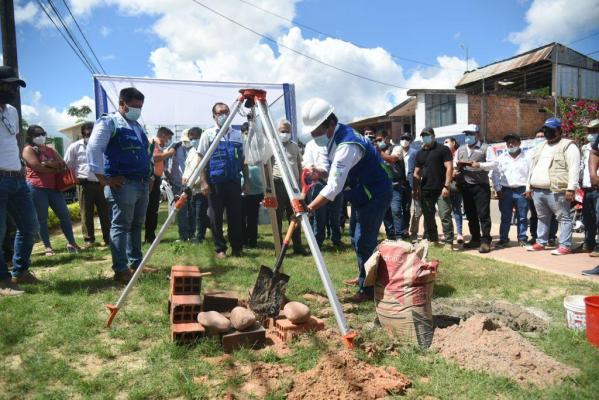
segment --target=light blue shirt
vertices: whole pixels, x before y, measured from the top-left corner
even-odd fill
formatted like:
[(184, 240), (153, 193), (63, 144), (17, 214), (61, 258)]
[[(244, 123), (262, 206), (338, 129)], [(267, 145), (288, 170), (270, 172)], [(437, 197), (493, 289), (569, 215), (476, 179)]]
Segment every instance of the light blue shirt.
[(115, 128), (113, 120), (113, 117), (119, 120), (119, 122), (133, 130), (141, 141), (145, 132), (142, 126), (136, 121), (127, 121), (118, 111), (104, 116), (97, 120), (95, 124), (91, 135), (89, 139), (86, 151), (89, 166), (89, 170), (95, 174), (105, 175), (104, 164), (104, 154)]

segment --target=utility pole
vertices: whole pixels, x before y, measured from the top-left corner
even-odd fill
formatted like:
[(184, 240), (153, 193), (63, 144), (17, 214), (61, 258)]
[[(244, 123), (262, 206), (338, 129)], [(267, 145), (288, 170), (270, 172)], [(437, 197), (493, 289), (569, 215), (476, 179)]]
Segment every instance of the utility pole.
[[(18, 77), (18, 64), (17, 51), (16, 34), (14, 12), (14, 4), (13, 0), (0, 0), (0, 24), (2, 35), (3, 65), (12, 67), (17, 75)], [(21, 126), (21, 110), (20, 87), (17, 87), (17, 93), (14, 102), (11, 104), (17, 109), (19, 116), (19, 129)]]

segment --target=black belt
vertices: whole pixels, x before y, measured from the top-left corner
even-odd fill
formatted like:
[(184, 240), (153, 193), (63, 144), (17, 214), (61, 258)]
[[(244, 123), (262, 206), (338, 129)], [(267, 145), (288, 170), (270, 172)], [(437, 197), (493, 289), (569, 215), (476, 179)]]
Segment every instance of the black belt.
[(12, 171), (0, 170), (0, 177), (5, 177), (20, 178), (24, 178), (24, 174), (22, 170), (16, 171)]
[(97, 181), (93, 181), (86, 179), (78, 179), (79, 184), (99, 184), (99, 182)]
[(525, 191), (526, 187), (527, 186), (510, 187), (506, 186), (502, 186), (502, 189), (516, 190), (520, 190), (524, 189)]

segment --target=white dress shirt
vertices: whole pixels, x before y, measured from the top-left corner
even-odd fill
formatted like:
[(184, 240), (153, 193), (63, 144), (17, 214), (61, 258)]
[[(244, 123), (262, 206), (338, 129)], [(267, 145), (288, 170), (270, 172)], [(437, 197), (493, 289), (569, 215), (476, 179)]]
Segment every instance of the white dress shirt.
[(327, 146), (319, 146), (314, 140), (310, 140), (306, 145), (304, 150), (303, 161), (303, 167), (311, 168), (315, 168), (319, 170), (324, 171), (328, 173), (330, 169), (330, 161), (328, 157), (327, 150)]
[(75, 173), (77, 178), (97, 182), (98, 180), (96, 176), (90, 171), (87, 159), (86, 148), (87, 146), (83, 138), (70, 144), (66, 151), (64, 159), (67, 166)]
[(19, 134), (19, 120), (17, 110), (11, 104), (6, 104), (4, 109), (0, 109), (0, 170), (9, 171), (20, 171), (22, 168), (16, 134)]
[[(351, 143), (343, 143), (338, 147), (332, 138), (327, 147), (328, 157), (331, 163), (331, 167), (327, 184), (319, 194), (331, 201), (333, 201), (339, 193), (343, 190), (349, 171), (361, 160), (364, 155), (364, 151), (359, 145)], [(337, 124), (334, 135), (339, 130), (339, 124)]]
[(504, 187), (512, 188), (525, 187), (528, 179), (530, 164), (530, 157), (527, 157), (522, 150), (515, 158), (508, 151), (504, 151), (497, 159), (497, 166), (492, 173), (492, 180), (496, 190), (499, 191)]

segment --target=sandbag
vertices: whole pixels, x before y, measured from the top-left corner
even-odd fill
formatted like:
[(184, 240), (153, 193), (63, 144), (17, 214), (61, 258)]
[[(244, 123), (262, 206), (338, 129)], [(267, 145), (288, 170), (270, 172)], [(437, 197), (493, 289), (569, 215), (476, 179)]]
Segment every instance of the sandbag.
[(198, 315), (198, 322), (207, 330), (211, 332), (217, 333), (221, 333), (228, 332), (231, 328), (231, 321), (217, 311), (209, 311), (205, 312), (200, 312)]
[(254, 326), (256, 321), (256, 316), (251, 310), (241, 306), (237, 306), (231, 311), (230, 318), (231, 323), (233, 327), (239, 331), (243, 331), (250, 328)]
[(272, 155), (272, 151), (267, 141), (262, 125), (260, 117), (256, 116), (250, 124), (250, 128), (247, 136), (244, 142), (244, 153), (245, 163), (249, 165), (261, 165), (267, 162)]
[(379, 321), (384, 328), (392, 332), (402, 340), (417, 344), (421, 347), (427, 348), (431, 345), (433, 336), (433, 320), (431, 302), (438, 265), (438, 261), (426, 262), (429, 242), (423, 241), (415, 246), (405, 242), (397, 241), (384, 241), (378, 247), (377, 263), (374, 287), (374, 293), (376, 310)]
[(299, 324), (304, 323), (308, 321), (310, 317), (310, 310), (308, 306), (302, 303), (293, 301), (285, 304), (283, 309), (283, 313), (288, 320), (295, 324)]

